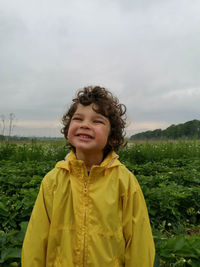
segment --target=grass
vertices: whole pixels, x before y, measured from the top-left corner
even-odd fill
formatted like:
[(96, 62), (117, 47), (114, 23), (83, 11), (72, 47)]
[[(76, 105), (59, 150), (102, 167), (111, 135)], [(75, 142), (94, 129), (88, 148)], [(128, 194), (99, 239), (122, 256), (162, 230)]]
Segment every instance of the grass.
[[(200, 201), (200, 143), (197, 139), (189, 141), (184, 140), (161, 142), (130, 142), (125, 150), (118, 152), (121, 162), (125, 164), (136, 176), (144, 193), (150, 217), (160, 265), (164, 267), (185, 266), (199, 267), (200, 257)], [(65, 144), (65, 140), (34, 140), (23, 142), (0, 142), (0, 217), (1, 230), (0, 232), (0, 266), (20, 266), (20, 250), (27, 223), (42, 179), (47, 172), (52, 169), (56, 162), (63, 159), (69, 151)]]

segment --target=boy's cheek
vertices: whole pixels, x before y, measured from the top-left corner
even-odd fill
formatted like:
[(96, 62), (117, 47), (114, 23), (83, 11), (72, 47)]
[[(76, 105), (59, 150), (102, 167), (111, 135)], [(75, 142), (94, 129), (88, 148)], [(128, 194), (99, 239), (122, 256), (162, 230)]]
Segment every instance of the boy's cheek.
[(73, 135), (73, 130), (72, 129), (68, 131), (68, 133), (67, 137), (69, 142), (71, 142), (73, 138), (74, 134)]
[(71, 123), (68, 131), (68, 135), (70, 135), (70, 136), (75, 133), (76, 127), (76, 126), (73, 122), (72, 125)]

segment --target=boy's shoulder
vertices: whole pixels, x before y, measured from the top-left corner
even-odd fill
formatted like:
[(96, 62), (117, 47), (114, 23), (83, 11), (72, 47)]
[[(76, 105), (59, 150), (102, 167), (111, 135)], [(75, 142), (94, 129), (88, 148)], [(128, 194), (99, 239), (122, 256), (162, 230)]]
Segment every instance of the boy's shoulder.
[(140, 190), (140, 186), (137, 180), (137, 179), (133, 173), (122, 163), (118, 166), (118, 177), (121, 189), (123, 189), (124, 194), (128, 193), (132, 193), (138, 190)]
[(126, 165), (121, 162), (119, 158), (116, 160), (119, 162), (118, 167), (120, 172), (124, 173), (126, 176), (126, 178), (128, 174), (128, 178), (135, 176), (134, 175), (126, 166)]
[[(47, 186), (53, 186), (57, 184), (64, 179), (66, 180), (66, 171), (68, 171), (67, 162), (65, 161), (58, 161), (53, 169), (50, 170), (44, 177), (42, 181), (42, 183), (47, 184)], [(62, 165), (62, 169), (61, 167)]]

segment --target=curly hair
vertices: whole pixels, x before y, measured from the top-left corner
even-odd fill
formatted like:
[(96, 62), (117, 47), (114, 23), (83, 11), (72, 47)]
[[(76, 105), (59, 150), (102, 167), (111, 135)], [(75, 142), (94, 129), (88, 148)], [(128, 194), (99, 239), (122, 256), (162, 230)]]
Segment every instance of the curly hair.
[[(126, 106), (123, 104), (119, 104), (119, 100), (115, 97), (109, 91), (102, 87), (98, 86), (89, 86), (85, 87), (78, 92), (76, 96), (72, 101), (73, 101), (68, 111), (64, 114), (62, 118), (62, 122), (64, 126), (61, 130), (67, 140), (70, 123), (73, 116), (76, 111), (78, 104), (83, 104), (81, 105), (87, 106), (91, 104), (95, 104), (94, 111), (104, 116), (108, 119), (110, 123), (111, 129), (106, 147), (104, 149), (104, 154), (108, 153), (112, 150), (118, 151), (120, 149), (124, 148), (126, 144), (125, 139), (125, 134), (124, 130), (126, 124), (124, 116), (126, 112)], [(69, 143), (69, 147), (75, 152), (75, 148)]]

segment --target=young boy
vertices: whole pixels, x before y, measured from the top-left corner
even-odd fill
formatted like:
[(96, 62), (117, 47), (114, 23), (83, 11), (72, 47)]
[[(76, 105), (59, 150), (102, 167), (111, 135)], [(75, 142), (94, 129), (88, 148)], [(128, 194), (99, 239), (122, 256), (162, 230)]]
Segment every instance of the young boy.
[(86, 87), (78, 93), (69, 110), (63, 117), (64, 127), (62, 131), (69, 143), (71, 151), (67, 156), (65, 161), (58, 162), (53, 170), (48, 173), (42, 181), (40, 190), (33, 210), (24, 241), (22, 253), (22, 267), (115, 267), (152, 267), (154, 262), (155, 249), (145, 201), (139, 185), (135, 177), (119, 160), (115, 153), (124, 143), (124, 131), (125, 123), (123, 119), (126, 109), (112, 94), (103, 88), (97, 87)]

